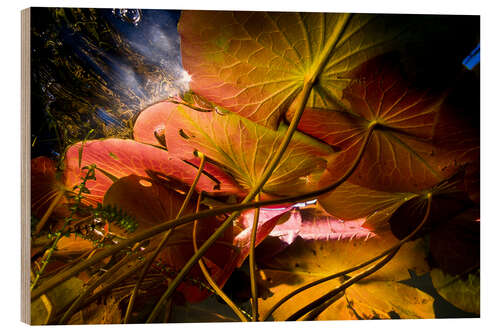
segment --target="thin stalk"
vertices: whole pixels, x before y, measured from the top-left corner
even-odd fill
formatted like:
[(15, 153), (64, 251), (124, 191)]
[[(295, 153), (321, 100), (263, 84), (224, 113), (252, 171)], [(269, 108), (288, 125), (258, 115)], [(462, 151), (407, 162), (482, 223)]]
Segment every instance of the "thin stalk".
[(32, 284), (31, 283), (30, 291), (34, 291), (33, 290), (47, 266), (56, 248), (58, 242), (64, 233), (66, 228), (73, 219), (75, 213), (81, 202), (82, 198), (83, 188), (85, 188), (87, 181), (93, 177), (95, 171), (93, 167), (88, 167), (88, 170), (86, 174), (82, 179), (82, 183), (80, 184), (78, 193), (76, 196), (74, 207), (76, 208), (71, 212), (70, 216), (66, 218), (64, 223), (60, 230), (56, 233), (56, 237), (53, 242), (51, 246), (47, 251), (46, 257), (43, 261), (43, 265), (37, 273), (35, 278)]
[(50, 216), (57, 205), (61, 200), (64, 195), (64, 191), (60, 190), (58, 194), (56, 196), (52, 201), (47, 210), (42, 217), (42, 218), (36, 226), (35, 230), (34, 235), (37, 235), (41, 230), (44, 226)]
[(51, 247), (47, 250), (43, 263), (40, 269), (37, 273), (35, 278), (32, 283), (30, 288), (31, 292), (36, 285), (43, 272), (44, 272), (50, 260), (52, 255), (56, 248), (56, 246), (62, 235), (62, 233), (58, 232), (56, 236), (56, 238), (53, 242)]
[(131, 238), (122, 241), (118, 244), (96, 255), (89, 259), (74, 266), (58, 275), (47, 280), (31, 293), (31, 299), (35, 299), (49, 290), (90, 266), (119, 251), (136, 243), (155, 236), (174, 227), (192, 222), (196, 219), (202, 219), (219, 215), (231, 212), (239, 212), (246, 209), (301, 201), (311, 199), (334, 190), (344, 182), (355, 170), (358, 165), (365, 150), (375, 126), (370, 127), (360, 150), (351, 168), (338, 180), (322, 189), (299, 195), (265, 201), (251, 202), (246, 202), (205, 210), (198, 213), (184, 216), (182, 218), (170, 220), (148, 229)]
[(427, 205), (426, 212), (423, 219), (420, 223), (411, 233), (401, 240), (396, 244), (390, 248), (377, 255), (366, 261), (360, 264), (345, 270), (325, 277), (311, 282), (291, 292), (282, 298), (275, 304), (271, 308), (262, 320), (265, 321), (283, 304), (288, 300), (301, 292), (313, 287), (317, 285), (345, 275), (358, 270), (374, 262), (387, 255), (401, 246), (415, 236), (421, 229), (426, 223), (430, 213), (431, 203), (432, 199), (432, 195), (429, 193), (427, 196)]
[[(305, 80), (304, 85), (299, 94), (290, 107), (294, 110), (294, 116), (276, 153), (266, 169), (257, 183), (242, 201), (243, 204), (248, 203), (254, 199), (256, 195), (260, 192), (263, 186), (271, 176), (281, 159), (293, 136), (303, 113), (313, 85), (315, 81)], [(158, 302), (148, 318), (147, 323), (151, 322), (156, 318), (161, 307), (173, 294), (178, 286), (191, 269), (211, 246), (223, 233), (231, 224), (233, 220), (240, 212), (235, 210), (208, 239), (192, 257), (187, 262), (176, 277), (169, 286)]]
[(169, 299), (171, 300), (168, 300), (166, 305), (165, 314), (163, 322), (166, 323), (168, 323), (171, 315), (172, 309), (173, 299)]
[[(223, 291), (213, 279), (207, 269), (202, 257), (198, 262), (200, 268), (205, 278), (209, 284), (213, 289), (218, 296), (222, 298), (238, 317), (241, 321), (246, 322), (248, 321), (246, 317), (240, 309), (236, 305)], [(195, 252), (199, 251), (198, 250), (197, 240), (197, 230), (198, 220), (195, 220), (193, 227), (193, 247)], [(196, 210), (198, 211), (202, 195), (201, 193), (198, 197)]]
[(345, 291), (341, 291), (343, 292), (340, 292), (329, 300), (324, 303), (316, 308), (300, 319), (298, 320), (303, 321), (309, 321), (314, 320), (325, 310), (330, 306), (337, 301), (343, 296), (345, 295)]
[(146, 262), (143, 262), (131, 268), (131, 269), (123, 273), (117, 277), (113, 280), (107, 285), (91, 296), (82, 303), (77, 310), (85, 307), (97, 300), (105, 294), (112, 290), (115, 286), (119, 284), (141, 269)]
[(368, 276), (380, 269), (390, 261), (395, 255), (398, 252), (399, 248), (398, 248), (381, 261), (375, 265), (359, 274), (351, 278), (343, 283), (338, 287), (328, 293), (317, 299), (301, 309), (297, 311), (286, 319), (286, 321), (293, 321), (298, 319), (317, 307), (328, 301), (339, 293), (343, 291), (355, 283)]
[(142, 268), (145, 262), (143, 262), (134, 266), (129, 270), (123, 273), (117, 277), (113, 280), (107, 285), (82, 302), (79, 306), (75, 308), (75, 312), (82, 308), (84, 308), (98, 299), (103, 295), (112, 289), (117, 285), (136, 272), (141, 268)]
[[(249, 266), (250, 278), (252, 302), (252, 321), (259, 321), (258, 308), (258, 293), (256, 281), (256, 272), (255, 251), (255, 247), (258, 225), (260, 209), (256, 207), (254, 214), (254, 218), (251, 233), (250, 245), (249, 258)], [(259, 197), (258, 193), (254, 201), (258, 201)]]
[[(151, 265), (156, 258), (163, 247), (168, 240), (175, 229), (175, 227), (166, 232), (162, 239), (156, 248), (154, 252), (148, 259), (142, 270), (138, 280), (131, 294), (123, 322), (124, 324), (128, 323), (140, 286), (145, 277), (148, 272)], [(182, 205), (177, 214), (176, 219), (178, 219), (183, 213), (185, 209), (188, 205), (195, 190), (197, 184), (203, 171), (206, 159), (203, 153), (198, 152), (197, 154), (200, 159), (200, 164), (197, 173), (193, 182), (184, 200)]]
[(91, 292), (105, 281), (111, 277), (117, 271), (121, 268), (123, 264), (132, 259), (138, 256), (138, 252), (132, 256), (126, 255), (120, 261), (114, 265), (95, 281), (86, 288), (72, 304), (68, 310), (67, 310), (59, 321), (59, 324), (63, 324), (69, 320), (77, 308), (82, 302), (83, 299), (88, 296)]

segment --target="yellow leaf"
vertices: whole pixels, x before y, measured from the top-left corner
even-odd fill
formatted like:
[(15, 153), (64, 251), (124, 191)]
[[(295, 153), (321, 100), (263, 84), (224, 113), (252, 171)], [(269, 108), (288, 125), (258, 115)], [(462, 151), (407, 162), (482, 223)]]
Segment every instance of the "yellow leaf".
[(40, 325), (47, 324), (53, 315), (59, 312), (67, 306), (80, 295), (83, 285), (83, 281), (73, 277), (54, 288), (44, 295), (31, 302), (31, 325)]
[[(263, 294), (259, 304), (262, 314), (265, 315), (281, 298), (300, 287), (308, 283), (355, 266), (377, 255), (387, 249), (397, 241), (393, 236), (387, 235), (383, 238), (379, 237), (366, 240), (320, 241), (306, 241), (298, 240), (286, 251), (275, 257), (265, 264), (266, 268), (261, 271), (262, 285), (270, 291), (268, 295)], [(363, 316), (368, 317), (366, 308), (371, 306), (379, 318), (397, 317), (390, 311), (397, 313), (400, 318), (433, 318), (432, 298), (414, 288), (398, 283), (398, 281), (410, 278), (408, 270), (413, 270), (420, 274), (427, 272), (429, 268), (425, 260), (426, 251), (422, 240), (416, 240), (405, 244), (392, 260), (379, 270), (353, 286), (348, 288), (344, 297), (334, 303), (320, 316), (324, 319), (356, 319), (355, 313), (349, 309), (347, 301), (354, 302)], [(312, 301), (322, 296), (339, 285), (347, 277), (343, 277), (320, 284), (301, 293), (286, 302), (274, 312), (273, 318), (277, 320), (283, 320)], [(347, 275), (352, 276), (358, 274), (354, 272)]]
[(446, 300), (458, 308), (464, 311), (477, 314), (480, 314), (480, 280), (478, 274), (469, 274), (466, 279), (462, 279), (458, 276), (452, 276), (445, 273), (439, 269), (433, 269), (431, 272), (431, 276), (433, 284), (439, 294)]
[(358, 283), (347, 289), (344, 298), (335, 303), (318, 316), (317, 320), (374, 319), (425, 319), (434, 318), (434, 312), (433, 307), (434, 299), (427, 294), (415, 288), (396, 282), (376, 281), (372, 281), (367, 283)]

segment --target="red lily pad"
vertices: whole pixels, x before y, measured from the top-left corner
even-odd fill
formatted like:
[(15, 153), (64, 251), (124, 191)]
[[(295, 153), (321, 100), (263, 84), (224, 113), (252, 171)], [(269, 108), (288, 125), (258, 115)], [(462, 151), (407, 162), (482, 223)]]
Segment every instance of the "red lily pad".
[[(95, 140), (75, 144), (67, 149), (66, 156), (65, 181), (68, 189), (82, 182), (81, 177), (85, 176), (86, 171), (80, 168), (92, 164), (96, 164), (96, 180), (87, 180), (87, 186), (91, 193), (86, 196), (89, 202), (101, 202), (104, 195), (115, 180), (133, 174), (146, 177), (153, 176), (171, 184), (174, 188), (179, 187), (185, 190), (194, 180), (197, 173), (197, 166), (186, 162), (160, 148), (130, 140), (115, 139)], [(219, 181), (211, 175), (203, 174), (196, 187), (196, 191), (204, 191), (211, 194), (228, 194), (241, 192), (232, 183)], [(79, 163), (79, 154), (81, 150), (81, 163)]]
[(432, 187), (455, 172), (457, 167), (449, 155), (443, 154), (442, 149), (432, 144), (432, 138), (434, 134), (434, 127), (443, 99), (441, 94), (417, 88), (408, 83), (405, 79), (394, 55), (386, 55), (369, 60), (348, 75), (354, 79), (344, 91), (344, 98), (351, 106), (349, 111), (313, 109), (306, 110), (299, 125), (299, 129), (333, 146), (340, 148), (341, 152), (329, 161), (328, 168), (334, 179), (339, 178), (351, 166), (370, 127), (375, 126), (374, 131), (359, 165), (354, 173), (349, 179), (351, 183), (377, 190), (393, 192), (413, 192)]

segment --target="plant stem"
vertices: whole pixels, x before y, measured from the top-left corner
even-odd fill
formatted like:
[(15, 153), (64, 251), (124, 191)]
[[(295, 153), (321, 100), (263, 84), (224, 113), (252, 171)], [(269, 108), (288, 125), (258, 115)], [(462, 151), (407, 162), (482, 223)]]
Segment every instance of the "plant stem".
[(81, 303), (84, 298), (88, 296), (91, 292), (105, 281), (111, 277), (117, 271), (128, 261), (126, 260), (131, 260), (139, 255), (137, 253), (132, 256), (126, 255), (117, 263), (115, 264), (101, 276), (95, 281), (86, 288), (72, 304), (68, 310), (67, 310), (59, 321), (59, 324), (63, 324), (68, 321)]
[(131, 238), (122, 241), (118, 244), (85, 261), (78, 264), (56, 276), (55, 276), (41, 284), (37, 289), (32, 292), (31, 299), (35, 299), (60, 283), (65, 281), (74, 275), (105, 258), (121, 250), (138, 242), (152, 237), (171, 228), (191, 222), (196, 219), (201, 219), (231, 212), (238, 212), (247, 209), (307, 200), (329, 192), (341, 185), (356, 169), (366, 148), (375, 126), (370, 127), (360, 150), (352, 166), (340, 179), (329, 185), (321, 189), (300, 195), (264, 201), (252, 202), (245, 202), (238, 204), (225, 206), (202, 211), (196, 214), (187, 215), (181, 218), (167, 221), (144, 231)]
[[(274, 170), (277, 166), (290, 142), (297, 127), (304, 110), (315, 80), (307, 80), (306, 78), (302, 89), (290, 107), (294, 110), (294, 116), (280, 145), (268, 166), (257, 183), (242, 201), (243, 204), (248, 203), (254, 199), (256, 195), (260, 192), (263, 186), (271, 176)], [(233, 212), (212, 235), (188, 261), (184, 266), (176, 277), (169, 286), (166, 292), (164, 293), (148, 318), (147, 323), (152, 322), (157, 316), (162, 304), (172, 296), (178, 286), (194, 265), (204, 254), (218, 238), (222, 235), (226, 228), (230, 226), (234, 218), (239, 214), (239, 210)]]
[(301, 317), (306, 314), (310, 311), (328, 301), (339, 293), (343, 291), (353, 284), (370, 275), (378, 270), (388, 263), (395, 255), (398, 252), (399, 248), (398, 248), (381, 261), (372, 267), (353, 277), (343, 283), (338, 287), (328, 293), (317, 299), (301, 309), (297, 311), (286, 319), (286, 321), (292, 321), (297, 320)]
[(47, 251), (46, 257), (43, 261), (43, 265), (37, 273), (35, 278), (32, 284), (31, 283), (30, 291), (34, 291), (33, 290), (47, 266), (56, 248), (58, 242), (62, 236), (65, 230), (68, 225), (73, 219), (73, 217), (80, 205), (82, 198), (82, 194), (88, 180), (93, 178), (95, 179), (94, 175), (95, 171), (95, 166), (91, 165), (88, 169), (86, 175), (82, 179), (82, 181), (79, 186), (78, 185), (79, 190), (76, 196), (75, 202), (72, 208), (71, 214), (66, 218), (64, 223), (60, 230), (56, 233), (56, 237), (53, 242), (51, 246)]
[(110, 282), (110, 283), (91, 296), (85, 300), (81, 302), (81, 304), (74, 310), (77, 311), (80, 309), (85, 307), (93, 302), (113, 288), (115, 286), (139, 270), (145, 263), (146, 262), (142, 262), (137, 265), (134, 266), (129, 270), (123, 273)]
[(298, 320), (303, 321), (309, 321), (314, 320), (325, 310), (331, 305), (337, 301), (343, 296), (345, 295), (345, 291), (341, 291), (343, 292), (340, 292), (329, 300), (324, 303), (316, 308), (300, 319)]
[[(175, 229), (175, 227), (166, 232), (162, 239), (156, 248), (154, 252), (147, 260), (145, 264), (137, 282), (131, 294), (123, 322), (124, 324), (128, 323), (140, 286), (153, 262), (156, 258), (163, 247), (168, 240)], [(182, 205), (177, 214), (176, 219), (177, 219), (181, 216), (188, 205), (195, 190), (197, 184), (203, 171), (206, 159), (204, 154), (198, 152), (198, 156), (200, 159), (200, 164), (197, 173), (193, 182), (184, 200)]]
[(429, 216), (430, 212), (432, 197), (430, 193), (427, 196), (427, 205), (426, 212), (423, 219), (417, 227), (407, 236), (401, 240), (395, 245), (376, 256), (362, 263), (350, 268), (345, 270), (325, 277), (311, 282), (291, 292), (282, 298), (275, 304), (271, 308), (262, 320), (265, 321), (271, 316), (273, 312), (288, 300), (299, 293), (315, 286), (324, 282), (330, 281), (330, 280), (341, 277), (354, 271), (356, 271), (370, 264), (387, 255), (401, 246), (415, 236), (419, 232), (426, 222)]
[(42, 218), (36, 226), (36, 228), (34, 233), (35, 237), (41, 230), (44, 226), (51, 214), (64, 195), (64, 190), (60, 190), (58, 194), (56, 196), (52, 201), (47, 210), (42, 217)]
[[(222, 298), (238, 317), (241, 321), (246, 322), (248, 321), (246, 317), (240, 309), (236, 305), (223, 291), (217, 284), (213, 279), (207, 269), (202, 257), (198, 262), (200, 268), (205, 278), (209, 284), (214, 290), (217, 295)], [(198, 250), (197, 240), (197, 230), (198, 220), (195, 220), (193, 226), (193, 247), (195, 252), (199, 251)], [(202, 194), (200, 194), (197, 201), (197, 211), (199, 208), (200, 203)]]
[[(252, 301), (252, 321), (259, 321), (258, 308), (258, 293), (256, 281), (256, 273), (255, 250), (255, 245), (258, 226), (259, 216), (259, 212), (260, 212), (259, 208), (256, 208), (254, 214), (254, 218), (251, 233), (250, 245), (249, 256), (249, 266), (250, 278)], [(255, 201), (258, 201), (260, 195), (257, 195)]]
[[(360, 265), (356, 266), (359, 268), (368, 265), (365, 263), (370, 263), (386, 255), (386, 258), (370, 268), (344, 282), (338, 287), (304, 307), (286, 319), (287, 321), (292, 320), (296, 320), (315, 308), (327, 302), (330, 298), (335, 297), (338, 293), (343, 291), (353, 284), (378, 270), (391, 260), (404, 243), (411, 239), (423, 226), (426, 222), (430, 214), (430, 211), (432, 199), (431, 193), (427, 193), (427, 205), (425, 214), (419, 226), (397, 244), (390, 249)], [(319, 316), (319, 313), (315, 314)]]

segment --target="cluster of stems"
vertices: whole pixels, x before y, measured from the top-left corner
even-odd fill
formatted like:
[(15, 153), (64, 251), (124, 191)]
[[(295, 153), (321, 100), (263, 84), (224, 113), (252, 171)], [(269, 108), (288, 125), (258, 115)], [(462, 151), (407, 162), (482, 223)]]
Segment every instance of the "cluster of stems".
[[(155, 322), (163, 309), (168, 309), (163, 318), (167, 318), (173, 296), (177, 288), (184, 280), (194, 266), (198, 265), (211, 288), (223, 299), (241, 321), (269, 320), (276, 309), (297, 294), (319, 284), (351, 273), (373, 264), (358, 274), (348, 278), (336, 288), (290, 315), (286, 320), (313, 319), (339, 298), (348, 287), (381, 268), (395, 256), (400, 247), (420, 230), (429, 216), (431, 197), (428, 197), (426, 215), (414, 232), (394, 246), (369, 260), (346, 270), (315, 281), (299, 288), (284, 297), (274, 305), (268, 313), (263, 316), (259, 315), (255, 254), (255, 246), (259, 215), (259, 207), (278, 204), (291, 203), (311, 199), (334, 190), (351, 176), (359, 164), (377, 125), (373, 123), (368, 125), (359, 150), (349, 169), (335, 182), (321, 189), (305, 194), (265, 201), (259, 201), (259, 194), (279, 163), (293, 136), (312, 90), (313, 86), (338, 40), (333, 38), (327, 42), (328, 47), (314, 66), (314, 70), (304, 81), (303, 86), (298, 89), (295, 99), (289, 108), (294, 114), (287, 131), (283, 136), (279, 147), (256, 184), (239, 204), (225, 206), (183, 215), (185, 208), (192, 198), (198, 180), (203, 170), (205, 159), (204, 154), (199, 154), (201, 161), (197, 175), (175, 219), (160, 224), (123, 241), (112, 247), (100, 251), (90, 258), (73, 266), (47, 280), (32, 292), (32, 299), (39, 297), (62, 282), (91, 266), (97, 264), (105, 258), (116, 254), (123, 249), (129, 248), (147, 239), (163, 234), (163, 238), (153, 252), (141, 263), (116, 277), (114, 267), (87, 287), (80, 297), (75, 301), (61, 318), (60, 323), (64, 323), (76, 311), (140, 270), (140, 274), (130, 295), (127, 309), (123, 322), (128, 324), (141, 285), (147, 274), (151, 265), (168, 240), (176, 227), (193, 222), (193, 242), (194, 254), (173, 279), (169, 281), (167, 288), (145, 322)], [(221, 289), (210, 275), (205, 265), (203, 257), (207, 251), (223, 234), (240, 212), (255, 207), (254, 220), (252, 225), (249, 256), (252, 311), (250, 315), (236, 305)], [(227, 213), (231, 213), (226, 219), (202, 245), (198, 246), (196, 235), (198, 220)], [(94, 290), (108, 279), (107, 286), (92, 294)], [(341, 27), (345, 29), (351, 17), (347, 15)], [(198, 195), (198, 208), (201, 195)], [(126, 257), (121, 260), (130, 260)]]
[[(74, 215), (77, 213), (82, 201), (84, 193), (88, 193), (88, 189), (86, 186), (87, 181), (90, 180), (95, 179), (95, 165), (84, 167), (87, 171), (80, 184), (74, 187), (79, 190), (74, 197), (74, 202), (70, 208), (71, 214), (67, 217), (66, 217), (63, 225), (60, 230), (55, 233), (55, 237), (49, 249), (45, 252), (41, 267), (36, 274), (32, 282), (30, 289), (33, 290), (47, 266), (54, 252), (61, 237), (65, 234), (67, 226), (74, 220)], [(36, 228), (36, 232), (39, 232), (44, 223), (48, 218), (55, 206), (61, 199), (64, 192), (61, 192), (51, 204)]]

